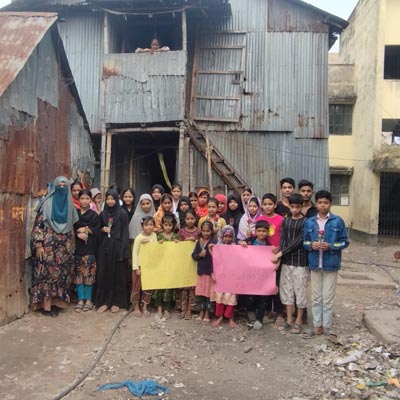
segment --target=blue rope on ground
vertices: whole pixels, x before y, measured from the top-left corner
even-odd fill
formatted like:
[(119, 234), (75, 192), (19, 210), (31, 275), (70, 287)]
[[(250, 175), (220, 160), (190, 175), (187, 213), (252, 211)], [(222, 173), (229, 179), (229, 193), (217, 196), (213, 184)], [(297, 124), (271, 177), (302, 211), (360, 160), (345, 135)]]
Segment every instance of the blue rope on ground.
[(157, 395), (161, 392), (165, 393), (169, 393), (169, 389), (165, 387), (152, 380), (148, 379), (149, 380), (140, 380), (136, 382), (132, 380), (128, 380), (117, 383), (112, 383), (100, 386), (97, 390), (102, 391), (112, 389), (118, 389), (126, 387), (132, 394), (140, 398), (144, 395)]

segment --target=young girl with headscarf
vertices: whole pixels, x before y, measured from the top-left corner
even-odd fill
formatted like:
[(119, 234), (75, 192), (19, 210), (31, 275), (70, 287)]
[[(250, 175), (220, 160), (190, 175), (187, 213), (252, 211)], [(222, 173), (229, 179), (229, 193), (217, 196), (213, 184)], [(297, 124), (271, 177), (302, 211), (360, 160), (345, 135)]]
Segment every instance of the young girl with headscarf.
[(107, 190), (104, 209), (100, 215), (102, 236), (101, 242), (98, 248), (97, 261), (97, 272), (95, 302), (98, 312), (106, 312), (109, 308), (111, 312), (118, 312), (120, 308), (128, 309), (128, 300), (126, 276), (127, 263), (130, 256), (129, 231), (129, 217), (125, 210), (120, 206), (118, 193), (114, 190)]
[(78, 220), (78, 215), (73, 203), (70, 190), (69, 180), (65, 177), (59, 175), (54, 181), (51, 190), (38, 206), (31, 237), (33, 261), (32, 284), (30, 291), (30, 304), (35, 309), (42, 309), (43, 315), (57, 317), (59, 308), (65, 308), (70, 300), (68, 292), (71, 283), (74, 266), (74, 237), (73, 226)]
[(153, 217), (155, 213), (155, 208), (153, 202), (152, 196), (149, 194), (142, 194), (140, 197), (134, 213), (129, 225), (129, 239), (134, 240), (142, 231), (142, 222), (143, 218), (148, 217)]
[(253, 236), (255, 231), (255, 226), (257, 218), (261, 215), (261, 206), (260, 201), (257, 197), (253, 196), (248, 201), (247, 206), (245, 209), (245, 213), (242, 217), (239, 224), (238, 237), (239, 240), (244, 240), (248, 238)]

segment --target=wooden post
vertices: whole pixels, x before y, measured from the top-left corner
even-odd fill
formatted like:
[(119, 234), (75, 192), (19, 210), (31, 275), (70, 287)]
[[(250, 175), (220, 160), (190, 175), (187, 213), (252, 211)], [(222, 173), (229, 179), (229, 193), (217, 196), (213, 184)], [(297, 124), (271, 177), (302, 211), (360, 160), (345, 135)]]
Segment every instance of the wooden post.
[(179, 139), (178, 160), (178, 180), (181, 185), (183, 185), (183, 180), (185, 164), (184, 159), (184, 141), (185, 143), (184, 136), (184, 126), (183, 122), (180, 123), (179, 134)]
[(190, 163), (189, 159), (190, 155), (189, 156), (190, 139), (189, 137), (185, 137), (184, 150), (185, 159), (184, 172), (183, 181), (184, 193), (188, 194), (190, 190)]
[(193, 191), (195, 190), (194, 173), (194, 150), (193, 145), (190, 144), (190, 140), (189, 143), (189, 191)]
[(187, 24), (186, 11), (184, 8), (182, 11), (181, 17), (182, 15), (182, 50), (186, 52), (187, 52)]
[(106, 140), (107, 142), (106, 132), (102, 132), (101, 143), (101, 148), (100, 169), (100, 190), (104, 196), (106, 190), (105, 185), (105, 180), (106, 150)]
[(105, 191), (109, 188), (110, 184), (110, 166), (111, 162), (112, 142), (112, 134), (109, 132), (107, 132), (106, 137), (106, 141), (105, 162), (104, 181), (104, 185)]
[(206, 131), (206, 136), (207, 156), (208, 174), (209, 186), (209, 190), (212, 197), (213, 195), (213, 190), (212, 173), (211, 154), (211, 148), (208, 136), (208, 131)]

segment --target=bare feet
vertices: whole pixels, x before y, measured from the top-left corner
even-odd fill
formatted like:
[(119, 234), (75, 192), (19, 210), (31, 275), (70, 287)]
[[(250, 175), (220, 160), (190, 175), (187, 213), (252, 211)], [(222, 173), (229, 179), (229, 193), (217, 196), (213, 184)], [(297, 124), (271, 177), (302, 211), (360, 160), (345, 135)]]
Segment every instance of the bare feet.
[(112, 313), (116, 313), (119, 312), (120, 308), (117, 306), (112, 306), (110, 310)]
[(164, 316), (166, 320), (171, 319), (171, 315), (169, 311), (165, 310), (164, 312)]
[(191, 311), (187, 311), (184, 318), (186, 319), (184, 320), (191, 320), (192, 316)]
[(235, 323), (233, 318), (231, 319), (229, 319), (229, 324), (230, 328), (234, 328), (237, 327), (237, 324)]
[(223, 319), (223, 317), (221, 316), (211, 324), (215, 327), (221, 326), (220, 325)]
[(100, 306), (97, 310), (98, 313), (103, 313), (107, 311), (108, 309), (107, 305), (104, 305)]

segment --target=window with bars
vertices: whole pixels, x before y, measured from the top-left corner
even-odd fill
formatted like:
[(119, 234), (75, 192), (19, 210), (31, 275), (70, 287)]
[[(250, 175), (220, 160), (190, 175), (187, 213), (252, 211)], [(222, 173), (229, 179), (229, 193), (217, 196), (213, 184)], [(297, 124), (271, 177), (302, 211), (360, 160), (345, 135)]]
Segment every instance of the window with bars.
[(350, 179), (350, 175), (332, 174), (330, 176), (331, 182), (332, 204), (340, 206), (349, 206), (350, 199), (349, 196)]
[(391, 45), (389, 46), (385, 46), (384, 74), (384, 79), (393, 80), (400, 79), (400, 45)]
[(329, 104), (329, 133), (333, 135), (352, 135), (352, 120), (353, 104)]

